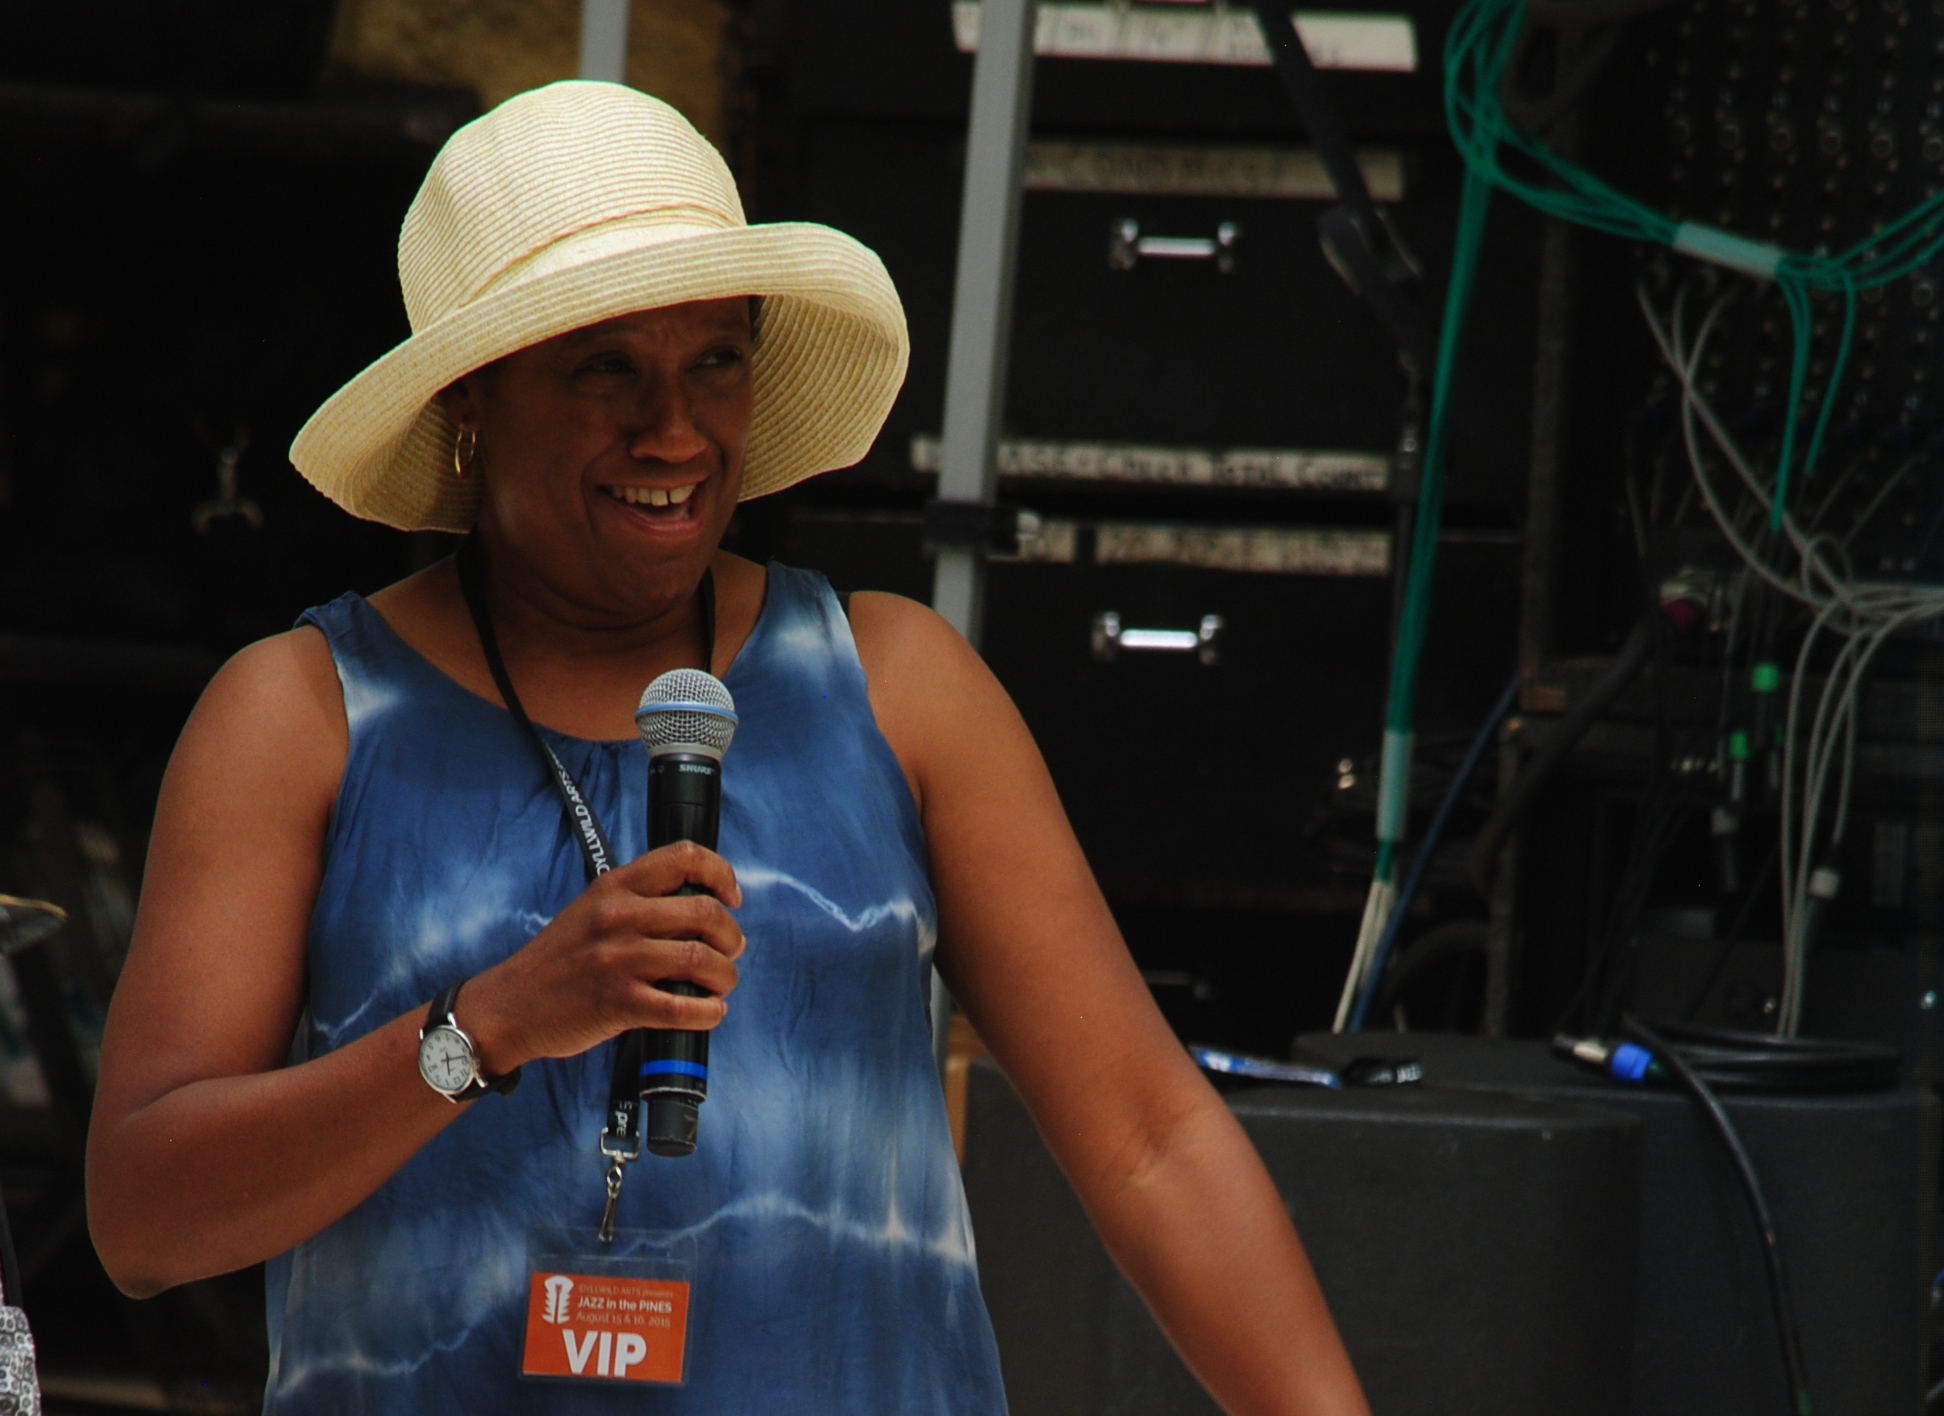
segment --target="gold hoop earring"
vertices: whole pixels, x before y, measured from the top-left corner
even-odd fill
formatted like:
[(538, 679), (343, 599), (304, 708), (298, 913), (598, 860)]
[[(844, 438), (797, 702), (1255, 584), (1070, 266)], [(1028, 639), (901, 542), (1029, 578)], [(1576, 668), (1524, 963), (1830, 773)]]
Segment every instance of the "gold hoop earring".
[(455, 436), (453, 448), (453, 468), (456, 477), (463, 478), (469, 468), (476, 459), (478, 439), (477, 429), (461, 428)]

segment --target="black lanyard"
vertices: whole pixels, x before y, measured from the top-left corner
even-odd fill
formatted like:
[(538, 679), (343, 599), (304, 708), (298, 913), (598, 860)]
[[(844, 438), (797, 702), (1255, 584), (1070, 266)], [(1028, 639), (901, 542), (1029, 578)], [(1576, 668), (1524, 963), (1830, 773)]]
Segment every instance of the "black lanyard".
[[(484, 564), (477, 534), (464, 540), (455, 558), (462, 593), (477, 632), (487, 666), (507, 711), (528, 735), (549, 772), (573, 836), (580, 849), (588, 882), (613, 869), (613, 855), (597, 815), (570, 773), (528, 717), (508, 675), (491, 621), (486, 593)], [(608, 1108), (599, 1149), (612, 1162), (635, 1159), (641, 1148), (640, 1072), (644, 1050), (641, 1030), (631, 1030), (617, 1037)], [(712, 671), (715, 644), (716, 608), (712, 570), (705, 570), (698, 589), (704, 642), (704, 672)], [(619, 1163), (610, 1164), (610, 1213), (619, 1189)]]

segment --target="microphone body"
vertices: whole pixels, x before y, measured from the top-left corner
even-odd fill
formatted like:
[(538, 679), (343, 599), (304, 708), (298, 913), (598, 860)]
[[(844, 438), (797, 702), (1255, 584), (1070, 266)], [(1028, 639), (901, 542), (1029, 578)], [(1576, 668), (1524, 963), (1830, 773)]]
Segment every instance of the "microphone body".
[[(676, 670), (658, 677), (645, 693), (635, 720), (648, 750), (647, 843), (650, 851), (680, 841), (691, 841), (714, 850), (719, 840), (722, 762), (737, 721), (730, 695), (716, 678), (696, 670)], [(644, 1030), (640, 1084), (647, 1106), (645, 1146), (653, 1155), (675, 1157), (691, 1154), (696, 1147), (700, 1105), (707, 1097), (710, 1034), (706, 1031)], [(707, 991), (690, 982), (670, 980), (657, 983), (665, 991), (697, 998)], [(684, 886), (677, 894), (700, 893), (694, 886)]]

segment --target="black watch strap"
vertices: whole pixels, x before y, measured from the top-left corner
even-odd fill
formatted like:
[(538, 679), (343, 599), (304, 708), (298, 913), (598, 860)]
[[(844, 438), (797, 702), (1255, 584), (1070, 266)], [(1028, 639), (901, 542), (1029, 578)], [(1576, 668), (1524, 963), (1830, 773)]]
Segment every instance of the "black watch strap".
[(458, 995), (466, 980), (462, 979), (446, 985), (436, 996), (430, 1006), (422, 1033), (428, 1033), (435, 1028), (444, 1025), (457, 1026), (452, 1017)]
[[(458, 1029), (453, 1015), (459, 993), (467, 980), (462, 978), (445, 986), (434, 999), (430, 1007), (421, 1037), (438, 1027), (444, 1026)], [(503, 1095), (509, 1094), (518, 1086), (521, 1068), (516, 1067), (501, 1077), (489, 1080), (478, 1076), (473, 1083), (452, 1097), (456, 1101), (472, 1100), (491, 1092)]]

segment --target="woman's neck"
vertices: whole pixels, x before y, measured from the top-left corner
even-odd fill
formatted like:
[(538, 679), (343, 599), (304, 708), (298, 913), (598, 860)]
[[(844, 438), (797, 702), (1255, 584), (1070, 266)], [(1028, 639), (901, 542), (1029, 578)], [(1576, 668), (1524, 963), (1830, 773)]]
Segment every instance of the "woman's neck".
[(667, 667), (713, 667), (705, 662), (711, 646), (699, 581), (631, 597), (611, 586), (585, 586), (561, 582), (496, 549), (490, 552), (475, 538), (455, 557), (454, 568), (467, 595), (469, 612), (484, 611), (505, 655), (520, 653), (535, 662), (553, 661), (568, 667), (598, 671), (601, 664), (618, 663), (632, 670), (668, 659)]
[[(526, 712), (535, 722), (573, 736), (606, 740), (628, 738), (642, 688), (659, 674), (673, 668), (701, 666), (704, 649), (699, 598), (694, 588), (674, 603), (639, 613), (581, 603), (555, 586), (531, 586), (521, 576), (495, 577), (489, 556), (485, 580), (493, 626), (509, 676)], [(493, 703), (500, 701), (461, 590), (456, 567), (449, 559), (372, 596), (370, 603), (407, 644), (467, 690)], [(764, 599), (764, 571), (746, 560), (718, 553), (713, 569), (717, 586), (718, 628), (712, 672), (724, 674), (756, 621)]]

